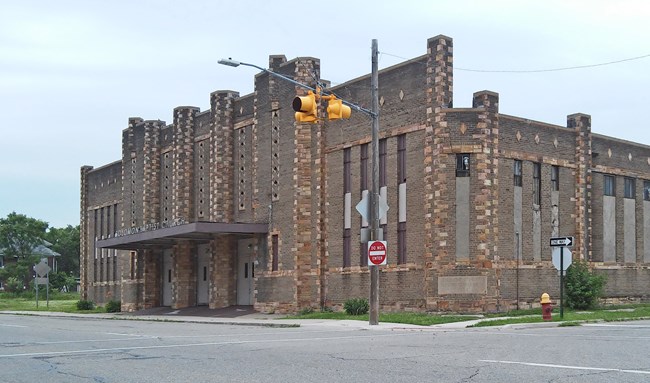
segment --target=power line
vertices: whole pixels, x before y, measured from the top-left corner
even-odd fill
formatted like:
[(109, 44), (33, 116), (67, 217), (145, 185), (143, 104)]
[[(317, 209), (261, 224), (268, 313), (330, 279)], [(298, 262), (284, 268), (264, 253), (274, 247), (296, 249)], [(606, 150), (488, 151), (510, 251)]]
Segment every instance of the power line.
[[(553, 68), (547, 69), (521, 70), (497, 70), (475, 69), (454, 67), (454, 70), (483, 73), (534, 73), (553, 72), (571, 70), (582, 69), (616, 64), (631, 61), (638, 60), (650, 57), (650, 53), (645, 55), (607, 62), (575, 66)], [(381, 52), (381, 54), (405, 60), (407, 59), (399, 56), (384, 52)]]

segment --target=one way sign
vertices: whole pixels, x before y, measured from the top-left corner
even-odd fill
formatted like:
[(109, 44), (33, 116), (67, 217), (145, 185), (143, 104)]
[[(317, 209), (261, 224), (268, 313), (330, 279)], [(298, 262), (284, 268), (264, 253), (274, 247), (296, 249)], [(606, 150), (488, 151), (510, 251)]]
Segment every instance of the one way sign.
[(572, 246), (574, 241), (574, 237), (556, 237), (554, 238), (550, 238), (550, 246), (557, 246), (570, 247)]

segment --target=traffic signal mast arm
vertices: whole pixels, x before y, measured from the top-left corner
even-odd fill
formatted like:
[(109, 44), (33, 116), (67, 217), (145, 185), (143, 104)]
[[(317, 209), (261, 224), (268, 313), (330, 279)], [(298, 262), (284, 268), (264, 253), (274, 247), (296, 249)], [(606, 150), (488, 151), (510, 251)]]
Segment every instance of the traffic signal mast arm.
[[(305, 84), (303, 84), (283, 75), (274, 72), (270, 70), (253, 64), (242, 62), (237, 61), (230, 59), (222, 59), (217, 62), (220, 64), (235, 67), (240, 65), (253, 67), (271, 75), (285, 80), (303, 88), (307, 89), (313, 92), (317, 97), (322, 98), (328, 97), (326, 100), (331, 100), (329, 97), (334, 97), (335, 100), (337, 98), (333, 95), (319, 96), (319, 90), (313, 88)], [(348, 106), (352, 109), (365, 114), (371, 117), (376, 117), (376, 114), (370, 110), (361, 107), (357, 105), (344, 100), (340, 100), (343, 104)]]

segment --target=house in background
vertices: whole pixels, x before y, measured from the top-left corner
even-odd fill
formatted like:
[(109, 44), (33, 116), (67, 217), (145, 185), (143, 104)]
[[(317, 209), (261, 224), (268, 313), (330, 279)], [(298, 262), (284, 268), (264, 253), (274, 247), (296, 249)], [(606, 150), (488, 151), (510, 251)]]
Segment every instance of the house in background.
[[(39, 256), (40, 259), (46, 259), (48, 265), (51, 269), (51, 272), (58, 272), (58, 262), (57, 258), (62, 255), (58, 253), (49, 248), (53, 244), (42, 239), (42, 243), (38, 245), (33, 248), (30, 255), (34, 255)], [(0, 249), (0, 268), (4, 268), (6, 265), (17, 261), (17, 257), (9, 256), (4, 256), (5, 249)], [(0, 282), (0, 289), (4, 289), (1, 280)], [(29, 280), (33, 279), (34, 275), (33, 274)]]

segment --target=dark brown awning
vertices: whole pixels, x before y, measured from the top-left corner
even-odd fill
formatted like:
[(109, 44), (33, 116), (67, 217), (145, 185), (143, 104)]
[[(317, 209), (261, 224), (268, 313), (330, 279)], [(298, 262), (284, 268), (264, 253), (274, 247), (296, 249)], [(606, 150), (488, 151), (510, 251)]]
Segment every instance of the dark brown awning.
[(219, 234), (230, 234), (243, 235), (264, 234), (268, 232), (268, 224), (264, 223), (229, 223), (207, 222), (195, 222), (176, 226), (148, 231), (138, 232), (138, 233), (100, 240), (95, 243), (95, 247), (100, 248), (128, 250), (135, 250), (156, 247), (170, 247), (178, 241), (191, 241), (206, 242), (214, 238)]

